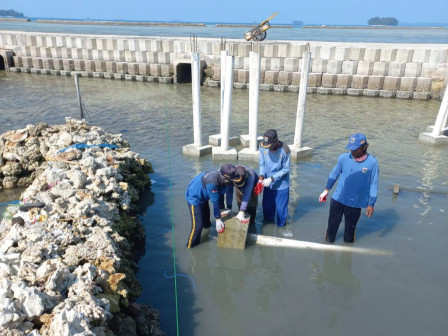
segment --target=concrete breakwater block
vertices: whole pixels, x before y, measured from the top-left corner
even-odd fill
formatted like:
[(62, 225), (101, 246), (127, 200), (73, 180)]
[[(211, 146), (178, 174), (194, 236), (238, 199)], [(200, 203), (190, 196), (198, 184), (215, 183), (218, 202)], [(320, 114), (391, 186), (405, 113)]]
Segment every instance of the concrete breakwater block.
[(246, 240), (248, 229), (249, 223), (245, 224), (240, 222), (237, 218), (234, 218), (229, 216), (229, 217), (223, 219), (225, 226), (225, 232), (218, 234), (217, 246), (225, 248), (231, 248), (243, 250), (245, 249)]

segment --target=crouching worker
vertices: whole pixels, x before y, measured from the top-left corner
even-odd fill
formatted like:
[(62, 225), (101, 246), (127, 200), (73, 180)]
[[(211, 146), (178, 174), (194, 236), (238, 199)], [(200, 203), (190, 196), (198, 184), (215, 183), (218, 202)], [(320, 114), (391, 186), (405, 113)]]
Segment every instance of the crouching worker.
[[(225, 164), (220, 168), (221, 175), (231, 182), (235, 188), (235, 192), (237, 203), (239, 210), (238, 214), (236, 217), (241, 223), (249, 223), (249, 219), (246, 217), (246, 213), (250, 215), (250, 224), (254, 224), (255, 220), (258, 202), (258, 195), (261, 190), (257, 192), (256, 188), (258, 181), (258, 175), (251, 167), (235, 166), (231, 164)], [(222, 215), (226, 215), (230, 214), (232, 204), (231, 199), (228, 203), (228, 209), (220, 213)]]
[(233, 193), (233, 189), (227, 180), (221, 176), (220, 171), (214, 171), (202, 172), (193, 179), (188, 186), (186, 192), (186, 199), (191, 216), (192, 221), (191, 230), (188, 240), (187, 245), (188, 248), (194, 247), (200, 243), (202, 228), (207, 228), (211, 227), (209, 201), (210, 199), (213, 205), (214, 216), (216, 223), (216, 229), (218, 233), (224, 232), (225, 227), (221, 219), (220, 208), (220, 201), (226, 192), (228, 192), (227, 199), (231, 199), (233, 196), (229, 193)]

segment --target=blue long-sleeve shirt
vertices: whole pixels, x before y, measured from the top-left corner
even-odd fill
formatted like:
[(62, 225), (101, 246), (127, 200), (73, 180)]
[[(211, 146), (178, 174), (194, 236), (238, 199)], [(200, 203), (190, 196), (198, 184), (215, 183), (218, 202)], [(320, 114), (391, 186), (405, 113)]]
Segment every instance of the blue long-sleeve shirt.
[(244, 185), (245, 186), (240, 187), (234, 186), (237, 187), (242, 193), (242, 200), (239, 211), (246, 211), (247, 209), (248, 203), (251, 196), (254, 188), (258, 182), (258, 175), (252, 168), (246, 167), (245, 166), (247, 173), (246, 181)]
[(288, 145), (284, 145), (274, 153), (267, 148), (259, 147), (259, 175), (265, 178), (273, 177), (274, 182), (268, 187), (275, 190), (280, 190), (285, 189), (289, 187), (290, 156), (290, 151)]
[(221, 218), (220, 211), (220, 200), (225, 192), (232, 193), (226, 195), (227, 199), (231, 199), (233, 195), (233, 188), (228, 188), (221, 176), (220, 171), (209, 171), (198, 174), (189, 184), (186, 191), (185, 196), (188, 203), (194, 205), (202, 205), (210, 200), (212, 201), (214, 212), (214, 216), (216, 219)]
[(327, 181), (326, 189), (331, 189), (338, 179), (338, 184), (336, 189), (332, 196), (332, 198), (341, 203), (350, 207), (363, 208), (374, 205), (377, 199), (379, 167), (377, 159), (373, 156), (369, 154), (365, 160), (361, 162), (355, 162), (350, 152), (339, 155), (338, 162), (331, 172)]

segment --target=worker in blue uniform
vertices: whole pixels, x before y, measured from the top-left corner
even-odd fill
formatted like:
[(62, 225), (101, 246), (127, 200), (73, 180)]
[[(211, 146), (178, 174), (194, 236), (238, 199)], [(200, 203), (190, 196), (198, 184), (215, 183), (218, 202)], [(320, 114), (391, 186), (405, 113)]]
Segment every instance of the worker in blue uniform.
[(278, 226), (285, 226), (288, 215), (290, 167), (290, 148), (278, 139), (277, 131), (273, 129), (269, 129), (265, 133), (259, 149), (259, 179), (263, 184), (263, 197), (262, 202), (264, 219), (271, 222), (275, 219)]
[[(236, 217), (241, 223), (249, 223), (249, 220), (245, 214), (250, 214), (250, 222), (251, 224), (255, 223), (256, 211), (258, 203), (258, 194), (255, 189), (258, 182), (258, 174), (250, 167), (246, 167), (241, 165), (235, 166), (231, 164), (226, 164), (220, 167), (221, 174), (232, 183), (234, 188), (237, 204), (239, 211)], [(221, 215), (226, 214), (230, 214), (232, 202), (230, 199), (230, 204), (224, 212), (221, 212)]]
[(330, 203), (328, 225), (325, 239), (329, 242), (334, 242), (337, 232), (343, 216), (345, 217), (345, 222), (344, 241), (348, 243), (354, 243), (356, 227), (361, 214), (361, 208), (367, 208), (366, 215), (369, 219), (374, 211), (374, 206), (377, 199), (378, 181), (379, 167), (377, 159), (367, 152), (368, 145), (365, 134), (357, 133), (349, 137), (349, 142), (346, 148), (351, 152), (341, 154), (336, 165), (332, 170), (327, 181), (326, 187), (319, 197), (319, 202), (325, 202), (330, 189), (339, 180), (336, 190), (333, 194)]
[(193, 179), (188, 186), (185, 195), (192, 221), (191, 230), (188, 238), (187, 247), (190, 248), (200, 244), (201, 233), (203, 228), (209, 228), (211, 225), (210, 217), (209, 200), (212, 202), (213, 206), (214, 217), (216, 222), (216, 229), (218, 233), (224, 232), (225, 227), (221, 217), (221, 213), (224, 195), (227, 193), (226, 198), (231, 200), (233, 196), (233, 189), (229, 181), (224, 178), (218, 170), (212, 171), (202, 172)]

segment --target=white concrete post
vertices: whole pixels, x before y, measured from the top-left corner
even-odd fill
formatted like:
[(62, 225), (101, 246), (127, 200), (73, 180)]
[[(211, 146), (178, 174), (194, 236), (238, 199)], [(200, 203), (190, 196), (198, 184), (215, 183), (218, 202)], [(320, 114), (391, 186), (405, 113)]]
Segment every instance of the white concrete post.
[(432, 136), (436, 137), (442, 135), (442, 129), (445, 127), (448, 115), (448, 87), (445, 91), (443, 99), (438, 113), (434, 127), (432, 132)]
[(194, 141), (194, 144), (197, 148), (202, 146), (201, 119), (201, 106), (200, 83), (200, 59), (198, 53), (192, 53), (191, 56), (192, 89), (193, 114)]
[(300, 87), (299, 91), (297, 113), (295, 131), (294, 142), (293, 147), (296, 149), (300, 149), (302, 146), (302, 137), (303, 123), (306, 104), (306, 97), (308, 85), (309, 72), (309, 68), (311, 56), (311, 52), (309, 51), (309, 47), (303, 52), (303, 58), (301, 74)]
[(221, 79), (220, 84), (221, 102), (220, 119), (220, 133), (222, 136), (223, 128), (223, 110), (224, 102), (225, 82), (225, 77), (226, 59), (228, 55), (228, 51), (226, 50), (221, 50)]
[(258, 151), (257, 131), (258, 132), (257, 126), (258, 124), (259, 106), (260, 76), (261, 61), (261, 57), (260, 53), (251, 50), (250, 54), (249, 87), (249, 138), (250, 144), (249, 148), (253, 151)]
[(230, 120), (232, 99), (233, 83), (234, 76), (233, 72), (234, 68), (234, 56), (226, 56), (226, 60), (225, 85), (224, 97), (223, 112), (223, 127), (221, 135), (221, 149), (225, 151), (229, 150), (229, 134)]

